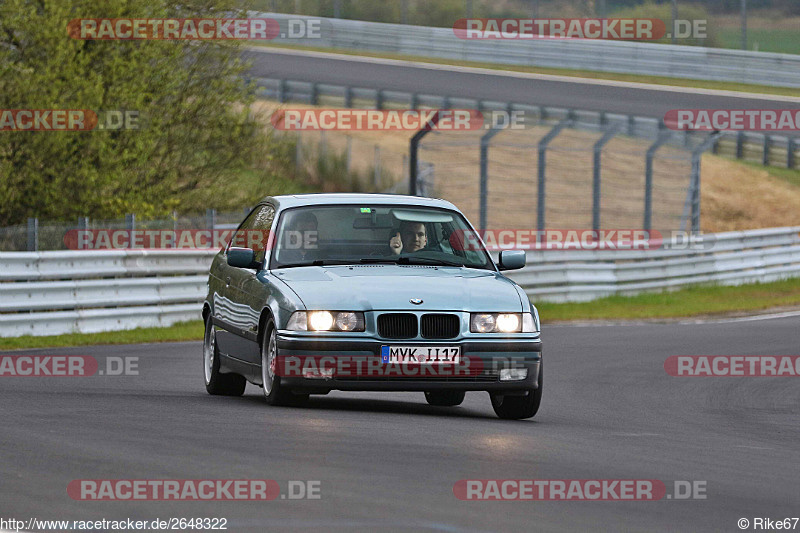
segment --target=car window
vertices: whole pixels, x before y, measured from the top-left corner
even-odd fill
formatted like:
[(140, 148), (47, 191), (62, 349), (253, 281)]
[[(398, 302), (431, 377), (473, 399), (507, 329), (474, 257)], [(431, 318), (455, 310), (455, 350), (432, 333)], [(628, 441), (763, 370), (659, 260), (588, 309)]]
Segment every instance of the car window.
[(255, 261), (263, 261), (265, 257), (265, 252), (269, 242), (270, 231), (275, 214), (275, 209), (269, 204), (257, 207), (245, 220), (236, 231), (229, 244), (229, 246), (249, 248), (255, 252)]
[(458, 212), (438, 208), (368, 205), (348, 205), (344, 206), (317, 206), (286, 209), (282, 214), (277, 228), (275, 252), (272, 257), (270, 269), (319, 263), (341, 263), (390, 262), (450, 265), (495, 269), (479, 240), (470, 241), (470, 246), (463, 246), (464, 235), (475, 232)]

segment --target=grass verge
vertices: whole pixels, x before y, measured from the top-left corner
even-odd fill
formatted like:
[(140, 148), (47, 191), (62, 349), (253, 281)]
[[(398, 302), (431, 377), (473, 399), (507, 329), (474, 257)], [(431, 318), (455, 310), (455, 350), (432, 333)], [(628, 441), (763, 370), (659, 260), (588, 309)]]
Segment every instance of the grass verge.
[(142, 328), (129, 330), (97, 333), (75, 333), (52, 336), (26, 336), (10, 338), (0, 338), (0, 350), (31, 349), (54, 347), (127, 344), (186, 341), (202, 341), (204, 332), (204, 323), (200, 320), (184, 322), (167, 327), (159, 328)]
[(800, 97), (800, 89), (768, 86), (762, 85), (687, 79), (662, 76), (653, 76), (626, 74), (607, 72), (541, 67), (532, 67), (468, 61), (463, 61), (399, 54), (363, 51), (358, 51), (336, 48), (315, 47), (291, 45), (268, 44), (260, 42), (252, 42), (254, 46), (333, 53), (347, 55), (391, 59), (447, 65), (470, 67), (538, 74), (565, 76), (580, 78), (596, 79), (702, 89), (756, 93)]
[[(713, 286), (697, 286), (673, 292), (643, 294), (629, 297), (615, 296), (584, 303), (536, 303), (544, 323), (574, 320), (660, 319), (707, 316), (723, 316), (739, 313), (759, 311), (774, 308), (800, 305), (800, 278), (775, 282), (751, 284), (733, 287)], [(127, 344), (186, 341), (202, 341), (204, 327), (202, 321), (198, 320), (161, 328), (144, 328), (125, 331), (36, 337), (29, 336), (0, 339), (0, 350), (48, 348), (52, 347)]]
[(672, 292), (642, 294), (634, 296), (613, 296), (588, 302), (576, 303), (536, 303), (543, 323), (573, 320), (607, 319), (647, 319), (719, 316), (758, 311), (774, 308), (800, 305), (800, 278), (774, 282), (750, 284), (733, 287), (729, 286), (707, 285), (691, 287)]

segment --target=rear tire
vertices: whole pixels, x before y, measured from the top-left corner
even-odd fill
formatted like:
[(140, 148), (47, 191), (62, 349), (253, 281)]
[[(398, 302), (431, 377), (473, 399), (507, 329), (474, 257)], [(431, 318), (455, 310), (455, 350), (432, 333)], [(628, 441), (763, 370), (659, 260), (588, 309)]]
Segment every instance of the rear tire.
[(296, 395), (281, 383), (281, 376), (276, 374), (278, 353), (276, 329), (272, 319), (268, 319), (265, 325), (261, 346), (261, 369), (263, 393), (267, 404), (275, 406), (295, 406), (304, 404), (308, 399), (309, 395)]
[(246, 385), (246, 381), (244, 377), (233, 373), (224, 374), (220, 373), (220, 357), (216, 342), (216, 337), (214, 327), (212, 321), (210, 312), (206, 320), (203, 349), (204, 369), (204, 374), (206, 389), (210, 395), (239, 396), (243, 395)]
[(540, 364), (537, 389), (528, 389), (528, 394), (524, 396), (508, 396), (495, 394), (491, 395), (491, 400), (493, 408), (497, 416), (502, 419), (509, 419), (514, 420), (530, 418), (534, 417), (537, 413), (541, 403), (543, 379), (543, 366)]
[(443, 406), (450, 407), (459, 405), (464, 401), (465, 395), (465, 391), (459, 391), (443, 390), (441, 391), (426, 391), (425, 394), (426, 401), (431, 405), (436, 406)]

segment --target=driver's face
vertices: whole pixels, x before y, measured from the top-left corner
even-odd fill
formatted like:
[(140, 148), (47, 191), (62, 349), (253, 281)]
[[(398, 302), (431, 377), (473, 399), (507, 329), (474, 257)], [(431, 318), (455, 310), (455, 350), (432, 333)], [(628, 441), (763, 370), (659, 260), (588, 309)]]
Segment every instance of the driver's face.
[(415, 252), (423, 248), (427, 245), (427, 238), (425, 225), (422, 223), (415, 223), (413, 224), (409, 224), (403, 228), (401, 235), (404, 252)]

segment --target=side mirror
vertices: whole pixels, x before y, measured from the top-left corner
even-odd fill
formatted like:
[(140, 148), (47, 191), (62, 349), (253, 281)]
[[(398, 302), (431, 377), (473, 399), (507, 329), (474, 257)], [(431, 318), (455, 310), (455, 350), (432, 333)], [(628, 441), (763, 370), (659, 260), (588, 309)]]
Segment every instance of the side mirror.
[(520, 269), (524, 267), (526, 263), (526, 255), (525, 251), (519, 250), (508, 250), (504, 251), (501, 251), (499, 257), (499, 270), (511, 270)]
[(240, 268), (250, 268), (257, 269), (261, 266), (255, 262), (255, 254), (253, 250), (248, 248), (232, 247), (228, 249), (227, 256), (227, 264), (233, 267)]

